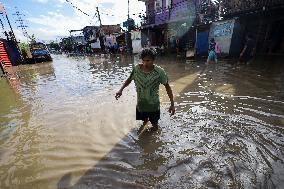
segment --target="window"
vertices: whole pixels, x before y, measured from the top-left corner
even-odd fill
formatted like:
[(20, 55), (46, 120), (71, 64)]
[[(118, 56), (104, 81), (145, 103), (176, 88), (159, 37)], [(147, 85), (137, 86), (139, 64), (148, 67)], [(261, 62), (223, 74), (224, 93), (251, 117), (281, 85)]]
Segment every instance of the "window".
[(156, 13), (161, 13), (162, 9), (162, 0), (156, 0), (155, 3), (155, 9)]
[(171, 4), (172, 0), (165, 0), (165, 4), (166, 2), (165, 6), (168, 10), (171, 6)]

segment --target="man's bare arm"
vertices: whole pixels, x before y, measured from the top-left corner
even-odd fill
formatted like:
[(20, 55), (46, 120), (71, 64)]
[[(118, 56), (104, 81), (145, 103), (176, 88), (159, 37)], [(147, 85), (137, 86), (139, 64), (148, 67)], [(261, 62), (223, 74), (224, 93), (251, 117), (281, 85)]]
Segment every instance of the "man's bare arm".
[(120, 90), (117, 92), (115, 96), (116, 100), (118, 100), (118, 99), (122, 94), (122, 92), (124, 89), (125, 88), (130, 84), (132, 80), (129, 78), (124, 82), (124, 83)]
[(164, 85), (166, 89), (167, 93), (171, 103), (171, 105), (169, 109), (169, 114), (170, 112), (172, 116), (173, 115), (175, 114), (175, 110), (173, 96), (172, 90), (169, 84), (168, 83)]

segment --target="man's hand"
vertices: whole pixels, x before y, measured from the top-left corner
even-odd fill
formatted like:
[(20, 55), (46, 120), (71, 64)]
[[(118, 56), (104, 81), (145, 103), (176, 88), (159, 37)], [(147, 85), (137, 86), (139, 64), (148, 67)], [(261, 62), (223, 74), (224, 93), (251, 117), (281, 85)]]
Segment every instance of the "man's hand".
[(118, 99), (119, 98), (120, 98), (122, 94), (122, 91), (120, 90), (116, 93), (115, 97), (117, 101)]
[(175, 113), (175, 106), (173, 105), (171, 105), (169, 109), (170, 116), (174, 115)]

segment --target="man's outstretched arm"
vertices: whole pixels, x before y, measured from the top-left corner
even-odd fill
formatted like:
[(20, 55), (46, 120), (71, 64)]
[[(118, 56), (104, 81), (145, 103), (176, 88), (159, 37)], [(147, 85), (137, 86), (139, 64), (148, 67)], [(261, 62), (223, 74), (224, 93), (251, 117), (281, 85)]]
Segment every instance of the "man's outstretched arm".
[(115, 97), (117, 101), (120, 96), (121, 96), (124, 89), (125, 88), (130, 84), (132, 80), (129, 78), (124, 82), (124, 83), (120, 90), (117, 92), (115, 96)]
[(172, 90), (169, 84), (168, 83), (164, 85), (166, 89), (167, 93), (171, 103), (169, 110), (169, 113), (171, 113), (171, 116), (175, 114), (175, 110), (173, 96)]

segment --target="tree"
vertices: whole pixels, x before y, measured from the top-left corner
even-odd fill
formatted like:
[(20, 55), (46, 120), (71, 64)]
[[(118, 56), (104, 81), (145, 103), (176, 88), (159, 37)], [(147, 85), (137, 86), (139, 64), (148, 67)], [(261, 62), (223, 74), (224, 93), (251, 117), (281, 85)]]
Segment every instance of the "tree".
[(50, 48), (52, 48), (56, 50), (59, 50), (60, 49), (59, 44), (53, 41), (50, 43)]
[(24, 58), (28, 58), (29, 46), (27, 43), (21, 42), (19, 45), (20, 50), (22, 55)]
[(31, 43), (36, 43), (35, 35), (33, 34), (32, 33), (31, 39)]

